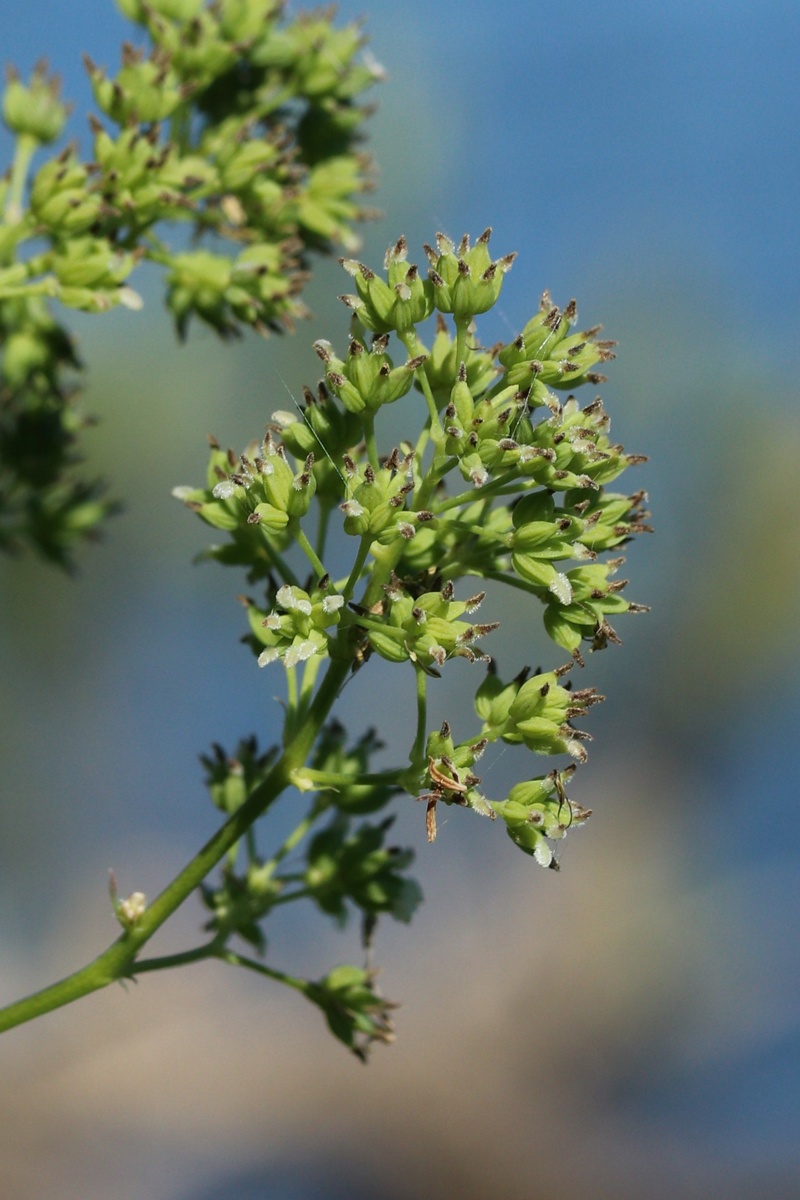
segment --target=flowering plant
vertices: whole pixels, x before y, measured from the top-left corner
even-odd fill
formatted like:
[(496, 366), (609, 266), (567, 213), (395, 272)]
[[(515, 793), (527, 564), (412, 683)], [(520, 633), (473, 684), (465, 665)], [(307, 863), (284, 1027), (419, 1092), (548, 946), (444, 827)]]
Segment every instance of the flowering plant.
[[(355, 291), (342, 297), (351, 317), (346, 340), (315, 343), (324, 377), (296, 412), (274, 411), (264, 433), (239, 453), (212, 443), (205, 484), (175, 489), (178, 498), (221, 536), (206, 557), (244, 570), (253, 594), (245, 599), (247, 636), (257, 667), (286, 672), (285, 720), (280, 744), (264, 750), (251, 735), (230, 752), (217, 745), (203, 760), (211, 799), (226, 818), (216, 833), (157, 898), (111, 896), (123, 934), (98, 959), (62, 982), (0, 1012), (2, 1030), (114, 981), (209, 958), (245, 967), (295, 988), (322, 1010), (333, 1033), (358, 1055), (392, 1036), (391, 1004), (380, 995), (371, 966), (339, 966), (318, 981), (288, 976), (270, 961), (264, 927), (274, 908), (292, 901), (307, 901), (338, 921), (357, 911), (368, 948), (381, 914), (408, 922), (422, 896), (408, 872), (414, 853), (391, 844), (389, 805), (403, 795), (425, 802), (427, 839), (435, 839), (437, 807), (456, 805), (504, 826), (512, 842), (540, 866), (557, 869), (559, 843), (591, 814), (568, 796), (571, 775), (587, 758), (588, 733), (572, 724), (603, 698), (593, 687), (570, 687), (589, 652), (620, 642), (613, 621), (644, 606), (626, 600), (618, 550), (647, 527), (643, 493), (608, 490), (640, 458), (611, 441), (609, 417), (596, 393), (583, 407), (573, 393), (606, 381), (597, 369), (613, 357), (613, 344), (578, 326), (576, 303), (559, 308), (546, 293), (516, 339), (486, 349), (475, 320), (495, 305), (515, 255), (491, 258), (489, 228), (473, 243), (437, 235), (424, 273), (410, 261), (403, 237), (388, 249), (382, 273), (350, 257), (341, 260)], [(338, 224), (302, 217), (296, 182), (271, 208), (267, 236), (263, 202), (253, 197), (253, 162), (265, 152), (250, 123), (238, 147), (246, 159), (219, 185), (235, 141), (219, 127), (233, 118), (224, 100), (225, 54), (182, 57), (173, 27), (183, 21), (201, 47), (208, 24), (256, 12), (257, 0), (212, 5), (163, 0), (155, 6), (126, 2), (124, 8), (163, 41), (156, 60), (130, 56), (116, 87), (92, 69), (96, 93), (111, 115), (129, 122), (135, 102), (144, 110), (154, 88), (170, 94), (146, 109), (150, 123), (175, 114), (189, 68), (202, 83), (204, 131), (188, 175), (176, 168), (174, 206), (200, 229), (246, 232), (247, 247), (233, 264), (219, 255), (154, 253), (169, 266), (168, 301), (180, 331), (193, 314), (227, 335), (242, 323), (280, 322), (297, 313), (296, 280), (284, 287), (287, 258), (266, 261), (277, 251), (275, 212), (292, 225), (292, 251), (281, 234), (280, 254), (299, 254), (302, 237), (350, 239), (339, 191)], [(414, 677), (416, 697), (406, 762), (384, 769), (373, 762), (382, 745), (374, 729), (350, 737), (334, 710), (347, 679), (378, 657)], [(502, 678), (484, 648), (498, 621), (475, 619), (485, 597), (467, 578), (515, 588), (554, 643), (554, 667)], [(80, 284), (59, 282), (57, 264), (84, 261), (73, 237), (114, 240), (105, 221), (148, 230), (154, 210), (110, 202), (101, 189), (91, 222), (53, 234), (51, 294), (93, 305), (98, 294), (118, 301), (128, 270)], [(428, 694), (455, 657), (476, 665), (475, 729), (428, 728)], [(206, 940), (181, 954), (145, 959), (141, 952), (156, 930), (198, 888), (207, 911)], [(532, 755), (562, 760), (538, 769), (534, 758), (506, 796), (487, 796), (477, 772), (481, 754), (493, 742), (523, 745)], [(271, 33), (265, 44), (255, 38), (247, 103), (270, 96), (267, 112), (275, 112), (275, 62), (283, 72), (298, 35)], [(386, 405), (410, 403), (419, 393), (424, 417), (394, 448), (383, 441), (380, 418)], [(284, 795), (300, 819), (283, 844), (263, 851), (259, 821)], [(368, 80), (358, 73), (314, 118), (351, 137), (351, 95)], [(178, 151), (140, 130), (118, 151), (119, 173), (144, 138), (161, 171)], [(317, 97), (309, 38), (293, 58), (295, 75)], [(69, 156), (49, 172), (59, 185), (75, 166)], [(363, 182), (350, 158), (348, 192)], [(78, 210), (59, 202), (62, 223)]]

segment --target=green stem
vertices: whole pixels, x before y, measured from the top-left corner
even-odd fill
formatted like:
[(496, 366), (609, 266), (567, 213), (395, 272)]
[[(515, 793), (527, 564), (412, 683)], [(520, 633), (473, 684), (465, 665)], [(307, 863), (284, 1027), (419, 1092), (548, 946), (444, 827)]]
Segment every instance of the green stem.
[(416, 677), (417, 713), (417, 726), (415, 740), (409, 757), (413, 767), (421, 766), (424, 761), (424, 753), (426, 741), (427, 725), (427, 677), (418, 665), (415, 669)]
[(505, 572), (490, 570), (484, 570), (481, 575), (482, 578), (496, 581), (525, 592), (541, 599), (544, 591), (541, 587), (538, 587), (519, 577)]
[(505, 494), (504, 489), (510, 484), (518, 483), (510, 491), (515, 492), (521, 489), (518, 469), (515, 467), (478, 488), (463, 492), (435, 503), (432, 510), (438, 514), (456, 507), (466, 506), (484, 498), (491, 497), (501, 493)]
[(17, 136), (11, 170), (11, 174), (4, 215), (4, 224), (14, 225), (21, 220), (23, 213), (23, 196), (29, 168), (33, 156), (40, 144), (36, 138), (29, 134), (22, 133)]
[(306, 712), (311, 702), (314, 686), (319, 669), (323, 659), (315, 654), (305, 664), (296, 712), (296, 723), (300, 724), (305, 718)]
[(300, 781), (310, 783), (322, 788), (350, 787), (355, 783), (361, 785), (374, 784), (401, 785), (406, 775), (405, 769), (401, 768), (390, 769), (385, 771), (363, 773), (355, 777), (351, 774), (343, 774), (339, 772), (319, 770), (311, 768), (303, 768), (294, 774), (296, 783)]
[(0, 1032), (24, 1023), (133, 974), (138, 952), (161, 926), (194, 891), (226, 854), (247, 832), (253, 824), (290, 783), (292, 774), (303, 764), (313, 745), (350, 669), (350, 658), (330, 662), (326, 675), (308, 712), (307, 718), (265, 780), (253, 791), (245, 802), (206, 843), (184, 868), (147, 908), (133, 927), (125, 930), (119, 938), (92, 962), (58, 982), (0, 1010)]
[(296, 847), (308, 833), (317, 818), (328, 805), (317, 800), (303, 819), (298, 824), (272, 856), (264, 865), (265, 878), (271, 877), (278, 866)]
[(470, 322), (470, 318), (456, 317), (455, 322), (457, 334), (456, 351), (456, 365), (458, 369), (462, 363), (466, 363), (466, 342), (468, 329)]
[(291, 525), (292, 532), (297, 543), (302, 549), (319, 579), (326, 575), (326, 570), (320, 559), (308, 539), (300, 525), (299, 520), (295, 520)]
[[(423, 365), (415, 371), (416, 377), (425, 398), (429, 413), (431, 437), (436, 445), (440, 445), (444, 438), (444, 433), (435, 400)], [(406, 348), (411, 358), (416, 357), (421, 351), (421, 345), (414, 329), (398, 335), (403, 344)]]
[(319, 520), (316, 539), (316, 553), (321, 560), (323, 558), (326, 542), (331, 508), (327, 505), (320, 504), (319, 513)]
[(291, 726), (297, 710), (298, 699), (297, 680), (296, 667), (290, 667), (286, 669), (287, 695), (288, 722)]
[(313, 894), (312, 889), (307, 887), (303, 887), (293, 892), (287, 893), (282, 893), (271, 901), (270, 908), (276, 907), (280, 905), (307, 898)]
[(362, 420), (365, 437), (368, 459), (375, 472), (379, 470), (379, 461), (375, 436), (374, 419), (374, 414), (365, 410), (362, 414)]
[(246, 956), (241, 955), (229, 950), (226, 950), (217, 955), (221, 960), (229, 964), (243, 967), (293, 988), (304, 995), (308, 995), (313, 986), (308, 981), (289, 975)]
[(364, 536), (361, 540), (355, 560), (349, 576), (342, 593), (347, 601), (351, 599), (357, 585), (370, 551), (372, 540), (369, 536)]
[(136, 975), (190, 964), (219, 956), (221, 945), (217, 938), (209, 942), (190, 950), (173, 954), (147, 959), (140, 959), (135, 964), (135, 970), (131, 973)]

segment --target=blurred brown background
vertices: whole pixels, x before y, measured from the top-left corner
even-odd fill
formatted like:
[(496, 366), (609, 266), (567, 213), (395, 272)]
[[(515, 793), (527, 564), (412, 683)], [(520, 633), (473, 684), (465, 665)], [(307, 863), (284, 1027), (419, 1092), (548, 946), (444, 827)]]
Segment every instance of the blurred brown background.
[[(593, 749), (572, 793), (596, 815), (565, 844), (560, 875), (541, 871), (472, 813), (448, 810), (435, 846), (426, 846), (420, 808), (400, 805), (399, 837), (416, 847), (426, 903), (411, 927), (381, 928), (377, 949), (385, 992), (400, 1000), (397, 1046), (377, 1051), (366, 1071), (329, 1037), (316, 1011), (274, 986), (209, 964), (111, 989), (5, 1036), (0, 1045), (0, 1198), (9, 1200), (386, 1200), (439, 1197), (557, 1200), (724, 1196), (733, 1200), (793, 1200), (800, 1192), (800, 1016), (798, 803), (798, 413), (797, 58), (800, 18), (794, 5), (716, 0), (706, 5), (473, 3), (373, 3), (366, 10), (376, 55), (390, 71), (374, 126), (385, 222), (366, 230), (363, 258), (373, 264), (401, 231), (417, 249), (439, 227), (456, 236), (494, 224), (494, 252), (521, 251), (498, 308), (479, 329), (486, 344), (519, 331), (545, 285), (622, 344), (603, 391), (618, 439), (652, 459), (630, 485), (648, 487), (658, 533), (630, 550), (631, 596), (654, 610), (619, 627), (626, 644), (589, 660), (583, 677), (610, 697), (592, 716)], [(75, 324), (91, 372), (92, 460), (127, 506), (71, 582), (33, 563), (0, 564), (0, 1000), (8, 1002), (89, 960), (114, 936), (105, 873), (113, 865), (123, 891), (157, 892), (215, 826), (195, 756), (212, 741), (276, 735), (279, 685), (239, 645), (241, 576), (189, 564), (208, 536), (168, 493), (203, 477), (206, 432), (239, 447), (318, 375), (313, 338), (344, 339), (347, 316), (333, 298), (347, 283), (333, 262), (320, 267), (309, 299), (316, 317), (291, 340), (224, 347), (200, 330), (179, 350), (160, 320), (157, 280), (141, 281), (148, 309)], [(45, 49), (83, 112), (90, 102), (76, 63), (82, 49), (111, 64), (125, 28), (107, 0), (80, 0), (66, 25), (57, 0), (2, 13), (3, 55), (26, 70)], [(357, 929), (341, 934), (304, 913), (277, 920), (270, 948), (275, 964), (315, 976), (358, 955)], [(348, 722), (354, 732), (377, 718), (386, 734), (412, 717), (401, 672), (379, 668), (350, 688)], [(521, 606), (505, 608), (493, 647), (502, 673), (557, 657)], [(442, 685), (435, 713), (469, 729), (460, 662)], [(153, 950), (192, 945), (202, 912), (190, 901)], [(512, 751), (483, 761), (485, 788), (497, 798), (517, 776)]]

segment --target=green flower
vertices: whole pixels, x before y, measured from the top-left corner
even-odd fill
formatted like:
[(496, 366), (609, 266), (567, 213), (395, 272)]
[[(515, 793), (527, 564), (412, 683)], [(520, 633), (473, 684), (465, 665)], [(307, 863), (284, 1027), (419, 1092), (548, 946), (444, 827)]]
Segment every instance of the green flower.
[(34, 69), (29, 83), (24, 85), (14, 67), (7, 68), (7, 84), (2, 97), (2, 113), (5, 124), (12, 133), (30, 138), (40, 145), (48, 144), (58, 140), (71, 108), (60, 100), (60, 79), (54, 75), (48, 77), (45, 63), (39, 63)]
[(453, 583), (447, 583), (441, 591), (423, 593), (417, 597), (406, 592), (397, 578), (386, 590), (387, 596), (383, 620), (364, 616), (358, 623), (365, 625), (372, 648), (383, 657), (396, 662), (410, 659), (426, 669), (443, 666), (448, 657), (465, 657), (471, 662), (487, 657), (474, 649), (475, 641), (498, 627), (498, 623), (474, 624), (460, 618), (475, 611), (484, 597), (483, 592), (463, 602), (455, 602)]
[(345, 602), (344, 596), (332, 590), (326, 578), (311, 594), (296, 586), (284, 585), (276, 591), (274, 609), (268, 615), (249, 603), (247, 607), (249, 623), (256, 642), (264, 646), (258, 657), (260, 668), (280, 659), (288, 669), (316, 655), (325, 656), (328, 649), (328, 630), (338, 625)]
[(415, 357), (399, 367), (395, 367), (391, 358), (385, 353), (389, 335), (374, 337), (370, 350), (357, 338), (351, 339), (345, 361), (336, 356), (330, 343), (320, 340), (314, 343), (314, 350), (326, 366), (326, 383), (348, 411), (357, 414), (365, 411), (374, 412), (383, 406), (394, 402), (410, 390), (416, 369), (424, 363), (424, 356)]
[(586, 382), (604, 382), (605, 378), (590, 371), (593, 366), (613, 359), (615, 342), (595, 340), (600, 326), (573, 334), (569, 332), (577, 317), (577, 303), (573, 300), (562, 310), (552, 304), (549, 292), (545, 291), (542, 296), (538, 313), (527, 323), (522, 332), (514, 341), (500, 350), (499, 360), (506, 369), (509, 384), (534, 386), (534, 399), (544, 404), (547, 387), (570, 388)]
[(347, 306), (353, 310), (363, 326), (379, 335), (395, 331), (401, 334), (410, 333), (416, 325), (425, 320), (433, 310), (433, 290), (430, 282), (421, 280), (416, 265), (407, 266), (407, 244), (404, 236), (385, 252), (384, 268), (387, 273), (387, 280), (383, 280), (363, 264), (355, 260), (341, 259), (341, 264), (355, 280), (357, 296), (345, 295), (340, 297)]
[(489, 257), (488, 246), (492, 230), (487, 227), (471, 249), (468, 235), (464, 235), (457, 249), (452, 241), (440, 232), (436, 236), (438, 252), (426, 244), (424, 248), (431, 265), (427, 276), (433, 286), (434, 305), (440, 312), (453, 314), (459, 320), (469, 320), (493, 307), (499, 297), (504, 277), (511, 267), (516, 257), (516, 252), (494, 261)]
[(345, 964), (335, 968), (321, 980), (315, 983), (305, 983), (302, 987), (303, 994), (321, 1009), (332, 1033), (362, 1061), (366, 1061), (373, 1042), (384, 1044), (391, 1043), (394, 1039), (391, 1011), (396, 1006), (381, 996), (374, 986), (374, 972)]
[(526, 853), (532, 856), (542, 866), (557, 870), (559, 866), (549, 841), (563, 840), (570, 828), (581, 826), (592, 813), (567, 798), (564, 784), (573, 768), (562, 772), (554, 771), (545, 777), (528, 780), (513, 786), (506, 801), (492, 802), (493, 809), (506, 823), (508, 835)]

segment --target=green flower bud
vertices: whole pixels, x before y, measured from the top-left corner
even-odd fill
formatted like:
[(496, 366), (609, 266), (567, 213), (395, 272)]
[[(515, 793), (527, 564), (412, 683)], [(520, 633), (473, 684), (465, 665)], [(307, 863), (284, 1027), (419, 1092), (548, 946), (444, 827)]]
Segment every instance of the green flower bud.
[(187, 94), (180, 80), (171, 67), (169, 59), (165, 60), (156, 49), (149, 60), (143, 59), (141, 52), (127, 46), (123, 52), (123, 64), (115, 80), (107, 78), (104, 70), (97, 67), (88, 56), (83, 56), (96, 101), (100, 108), (119, 125), (126, 125), (132, 121), (144, 123), (162, 122), (172, 116), (185, 100)]
[(281, 151), (274, 142), (252, 136), (252, 123), (237, 116), (213, 126), (205, 133), (201, 145), (204, 155), (212, 159), (218, 172), (220, 186), (224, 189), (236, 193), (247, 191), (254, 179), (266, 172), (274, 170), (281, 161)]
[[(273, 0), (219, 0), (216, 11), (221, 36), (230, 42), (239, 43), (251, 42), (258, 38), (267, 40), (274, 36), (275, 19), (278, 11)], [(198, 7), (202, 7), (203, 0), (185, 0), (187, 4), (197, 3)], [(162, 4), (173, 0), (160, 0)], [(181, 4), (184, 0), (174, 0)]]
[(499, 297), (504, 277), (517, 255), (511, 254), (493, 262), (487, 250), (492, 229), (487, 228), (471, 249), (468, 235), (464, 235), (457, 250), (451, 240), (441, 233), (436, 235), (438, 254), (429, 246), (424, 246), (431, 265), (428, 277), (432, 284), (435, 307), (441, 312), (453, 313), (459, 320), (469, 319), (491, 308)]
[(102, 207), (101, 198), (89, 190), (89, 176), (86, 167), (78, 162), (72, 150), (68, 149), (56, 158), (44, 164), (33, 179), (30, 196), (31, 211), (37, 222), (53, 232), (73, 235), (84, 231), (98, 220)]
[(487, 675), (477, 689), (474, 702), (477, 715), (482, 720), (487, 731), (501, 728), (507, 721), (509, 716), (509, 709), (528, 673), (528, 668), (524, 669), (510, 684), (505, 684), (499, 679), (492, 659), (489, 664)]
[(394, 822), (393, 816), (375, 826), (364, 823), (349, 837), (349, 820), (339, 815), (330, 825), (313, 839), (309, 848), (305, 883), (319, 906), (325, 911), (340, 918), (346, 915), (346, 900), (368, 914), (389, 913), (397, 919), (408, 922), (421, 897), (418, 885), (401, 875), (413, 859), (413, 852), (384, 846), (385, 837)]
[(402, 236), (386, 253), (385, 261), (388, 283), (374, 274), (368, 267), (353, 260), (340, 259), (341, 264), (354, 278), (358, 295), (340, 297), (356, 314), (360, 322), (367, 328), (379, 334), (392, 332), (406, 333), (429, 316), (433, 309), (432, 286), (428, 281), (421, 280), (416, 266), (406, 267), (407, 243)]
[(559, 840), (565, 837), (569, 829), (583, 824), (592, 813), (567, 798), (564, 785), (574, 767), (562, 772), (551, 772), (547, 777), (525, 781), (514, 786), (506, 801), (495, 802), (492, 806), (497, 815), (505, 819), (508, 834), (518, 846), (544, 866), (559, 869), (547, 840)]
[(374, 412), (384, 405), (392, 403), (408, 392), (413, 381), (414, 371), (422, 364), (423, 358), (414, 358), (396, 369), (390, 357), (385, 352), (387, 337), (375, 337), (370, 351), (356, 338), (351, 340), (346, 361), (335, 356), (329, 343), (319, 340), (313, 347), (326, 366), (326, 381), (331, 390), (342, 402), (348, 411), (356, 414), (367, 410)]
[(29, 137), (41, 145), (52, 143), (60, 136), (70, 110), (60, 99), (60, 79), (56, 76), (47, 76), (46, 64), (41, 62), (34, 69), (29, 84), (23, 84), (13, 66), (7, 69), (7, 84), (2, 97), (2, 111), (4, 122), (11, 132), (19, 136)]
[(371, 644), (377, 652), (393, 661), (400, 661), (402, 657), (414, 657), (421, 665), (441, 667), (448, 657), (460, 656), (472, 661), (486, 657), (471, 648), (475, 641), (497, 628), (497, 624), (471, 624), (460, 619), (464, 614), (475, 611), (483, 599), (483, 592), (464, 602), (455, 602), (453, 584), (446, 584), (441, 592), (424, 593), (416, 598), (405, 593), (398, 580), (387, 593), (389, 608), (382, 630), (373, 617), (366, 624)]
[(591, 373), (591, 367), (614, 358), (613, 350), (614, 342), (598, 342), (595, 335), (600, 331), (600, 326), (569, 336), (569, 331), (577, 316), (577, 303), (572, 299), (563, 311), (552, 304), (549, 292), (544, 292), (537, 315), (529, 321), (518, 338), (500, 351), (499, 360), (506, 369), (508, 383), (526, 387), (536, 381), (540, 386), (560, 388), (574, 387), (586, 382), (598, 382), (601, 378)]
[(274, 609), (267, 615), (248, 602), (247, 609), (251, 631), (257, 643), (265, 647), (258, 656), (258, 665), (262, 667), (280, 659), (288, 669), (314, 656), (327, 654), (328, 637), (325, 631), (338, 625), (345, 602), (344, 597), (325, 587), (317, 590), (310, 595), (300, 587), (284, 585), (276, 592)]
[(201, 755), (201, 760), (206, 772), (205, 782), (215, 806), (227, 814), (235, 812), (253, 790), (267, 778), (277, 756), (277, 747), (273, 747), (265, 753), (260, 755), (255, 735), (240, 741), (233, 754), (229, 756), (219, 744), (213, 744), (211, 755)]
[(204, 0), (149, 0), (145, 3), (141, 0), (117, 0), (118, 6), (127, 18), (142, 24), (152, 15), (163, 17), (168, 19), (187, 23), (200, 14), (203, 8)]
[(187, 82), (204, 87), (233, 67), (242, 52), (236, 47), (226, 42), (220, 35), (217, 14), (202, 7), (189, 16), (165, 13), (159, 19), (154, 10), (146, 12), (151, 33), (158, 44), (159, 58), (169, 63), (178, 78)]
[(184, 337), (191, 313), (196, 313), (205, 321), (221, 332), (226, 332), (230, 328), (225, 312), (225, 292), (230, 283), (232, 268), (230, 261), (225, 257), (205, 251), (197, 251), (174, 256), (171, 269), (167, 279), (167, 303), (174, 315), (180, 335)]
[(340, 155), (316, 164), (311, 168), (305, 183), (291, 198), (286, 207), (286, 217), (298, 225), (309, 240), (321, 240), (326, 243), (337, 243), (350, 250), (355, 250), (360, 242), (351, 229), (353, 222), (367, 215), (352, 198), (359, 193), (369, 190), (373, 185), (367, 170), (367, 163), (363, 156)]
[(368, 463), (357, 469), (349, 456), (344, 459), (349, 497), (339, 506), (345, 515), (344, 529), (349, 535), (362, 537), (369, 534), (386, 545), (400, 537), (410, 539), (414, 537), (419, 522), (428, 520), (431, 514), (426, 512), (409, 512), (405, 507), (406, 497), (414, 492), (415, 480), (411, 454), (402, 459), (396, 449), (378, 472)]
[(100, 288), (114, 288), (123, 282), (135, 265), (135, 255), (116, 250), (104, 239), (84, 237), (71, 239), (60, 247), (53, 259), (53, 271), (60, 283), (73, 287)]
[(394, 1006), (379, 995), (373, 986), (373, 974), (367, 970), (348, 966), (339, 966), (317, 983), (305, 985), (304, 994), (322, 1010), (331, 1032), (361, 1060), (366, 1061), (372, 1042), (388, 1043), (394, 1040), (390, 1011)]
[(363, 435), (363, 428), (356, 415), (340, 408), (332, 402), (327, 388), (321, 383), (315, 396), (308, 388), (304, 389), (305, 406), (301, 411), (303, 420), (298, 420), (293, 413), (279, 411), (272, 414), (272, 420), (280, 429), (282, 440), (287, 449), (298, 458), (306, 458), (310, 453), (315, 455), (313, 471), (317, 486), (317, 494), (329, 505), (341, 499), (343, 488), (342, 476), (335, 464), (358, 443)]

